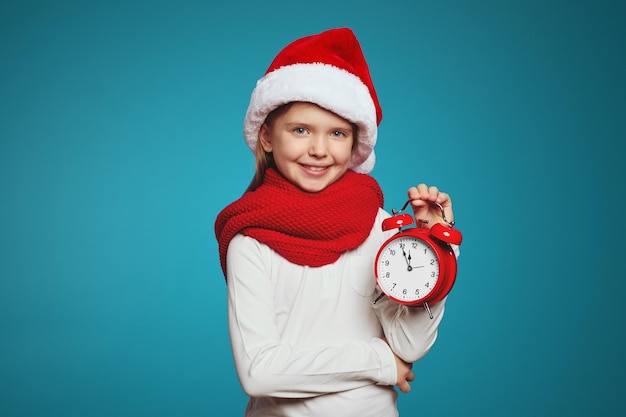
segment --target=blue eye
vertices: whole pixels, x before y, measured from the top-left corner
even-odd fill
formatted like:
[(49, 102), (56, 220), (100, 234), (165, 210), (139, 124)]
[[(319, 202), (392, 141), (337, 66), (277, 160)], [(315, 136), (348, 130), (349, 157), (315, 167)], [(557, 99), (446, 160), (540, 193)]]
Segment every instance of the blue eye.
[(307, 130), (305, 128), (299, 127), (294, 129), (293, 128), (294, 133), (301, 135), (302, 135), (307, 133)]

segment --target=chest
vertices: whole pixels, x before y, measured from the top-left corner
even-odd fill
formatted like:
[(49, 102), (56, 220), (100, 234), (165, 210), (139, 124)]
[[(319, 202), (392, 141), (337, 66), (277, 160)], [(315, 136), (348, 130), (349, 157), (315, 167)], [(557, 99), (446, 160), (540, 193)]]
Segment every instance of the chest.
[(319, 267), (310, 267), (293, 264), (280, 257), (273, 259), (271, 267), (274, 298), (275, 320), (283, 339), (295, 343), (318, 343), (321, 339), (329, 342), (347, 339), (366, 339), (379, 335), (380, 327), (372, 309), (372, 301), (376, 295), (376, 282), (373, 266), (375, 256), (378, 246), (374, 241), (366, 241), (360, 247), (341, 256), (335, 263)]

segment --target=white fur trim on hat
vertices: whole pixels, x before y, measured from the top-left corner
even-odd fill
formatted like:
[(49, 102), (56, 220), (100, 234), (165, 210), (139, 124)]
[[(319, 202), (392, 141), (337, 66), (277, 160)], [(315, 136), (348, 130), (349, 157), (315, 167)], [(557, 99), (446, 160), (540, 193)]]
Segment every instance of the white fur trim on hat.
[(373, 169), (375, 160), (373, 149), (377, 139), (377, 124), (376, 109), (369, 91), (360, 78), (347, 71), (328, 64), (316, 63), (312, 64), (295, 64), (279, 68), (267, 74), (258, 81), (251, 98), (244, 122), (244, 137), (250, 149), (254, 152), (260, 128), (271, 111), (283, 104), (300, 101), (314, 103), (356, 124), (359, 128), (356, 147), (353, 152), (351, 168), (357, 172), (368, 173)]

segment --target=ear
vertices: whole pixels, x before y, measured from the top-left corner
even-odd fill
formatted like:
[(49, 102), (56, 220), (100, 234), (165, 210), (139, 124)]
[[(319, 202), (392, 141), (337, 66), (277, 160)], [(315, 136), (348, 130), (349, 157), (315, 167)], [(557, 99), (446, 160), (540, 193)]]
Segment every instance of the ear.
[(268, 125), (264, 122), (259, 130), (258, 139), (265, 152), (272, 152), (272, 148), (270, 136), (270, 131)]

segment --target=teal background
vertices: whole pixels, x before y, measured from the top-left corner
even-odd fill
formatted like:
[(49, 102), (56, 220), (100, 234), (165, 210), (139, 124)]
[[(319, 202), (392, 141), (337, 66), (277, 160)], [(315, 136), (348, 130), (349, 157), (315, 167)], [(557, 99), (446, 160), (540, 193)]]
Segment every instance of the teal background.
[(218, 211), (241, 194), (253, 173), (253, 159), (242, 139), (242, 122), (252, 88), (281, 47), (298, 37), (340, 26), (352, 27), (362, 43), (384, 111), (377, 148), (378, 162), (373, 173), (385, 191), (388, 210), (403, 205), (408, 187), (421, 182), (438, 185), (453, 196), (457, 226), (464, 234), (459, 274), (435, 348), (414, 367), (418, 375), (410, 394), (399, 396), (401, 415), (478, 416), (604, 416), (625, 414), (624, 255), (625, 58), (624, 1), (318, 1), (312, 2), (106, 1), (4, 1), (0, 1), (0, 406), (1, 416), (242, 416), (246, 400), (235, 375), (227, 333), (225, 289), (212, 228)]

